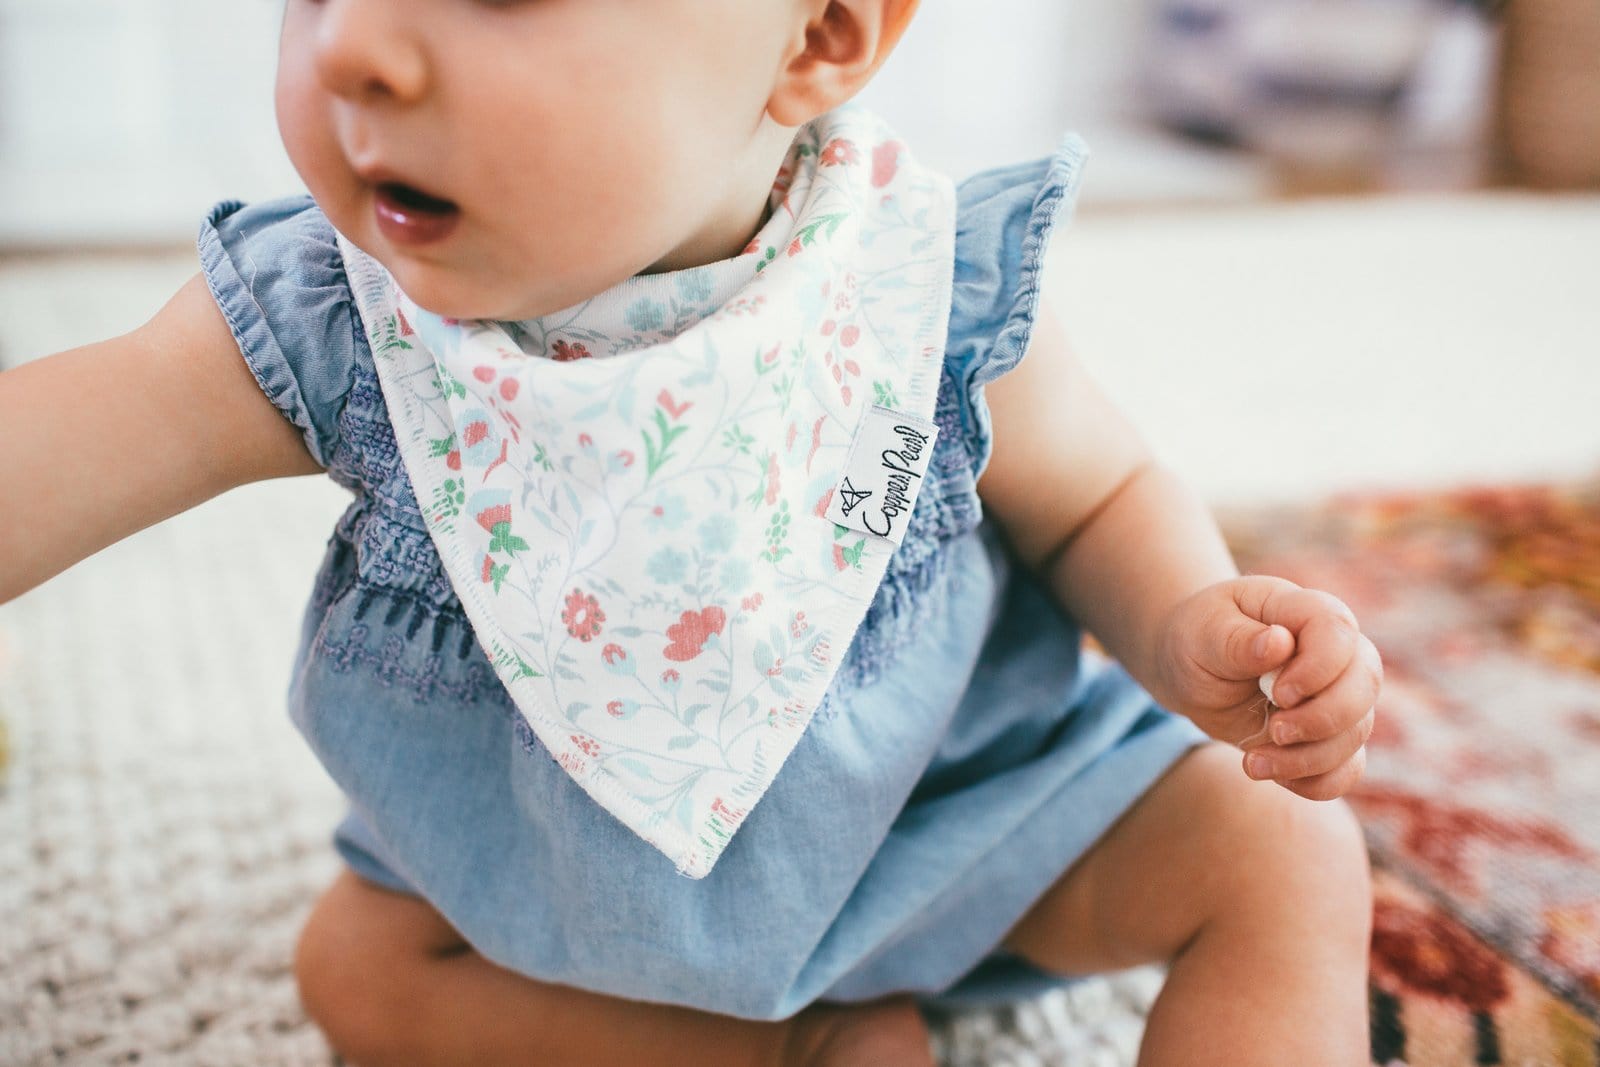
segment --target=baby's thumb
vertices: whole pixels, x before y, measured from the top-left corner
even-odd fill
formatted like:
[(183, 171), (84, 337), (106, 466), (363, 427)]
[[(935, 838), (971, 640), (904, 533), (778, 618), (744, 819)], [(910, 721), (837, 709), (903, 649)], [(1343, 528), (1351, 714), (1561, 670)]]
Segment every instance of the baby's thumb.
[(1235, 631), (1227, 645), (1230, 656), (1229, 668), (1240, 677), (1253, 679), (1285, 663), (1294, 650), (1294, 635), (1284, 626), (1276, 624), (1268, 626), (1247, 617), (1241, 617), (1235, 624)]

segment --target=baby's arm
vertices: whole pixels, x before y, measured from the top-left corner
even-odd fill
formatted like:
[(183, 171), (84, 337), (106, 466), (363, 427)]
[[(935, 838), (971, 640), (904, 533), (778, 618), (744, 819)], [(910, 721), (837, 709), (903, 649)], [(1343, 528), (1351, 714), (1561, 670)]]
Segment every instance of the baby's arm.
[(1141, 437), (1073, 357), (1054, 309), (1042, 299), (1028, 353), (1017, 367), (985, 387), (993, 425), (993, 452), (978, 487), (987, 509), (997, 518), (1017, 556), (1045, 579), (1058, 599), (1163, 706), (1188, 715), (1212, 736), (1233, 742), (1252, 737), (1262, 725), (1258, 676), (1282, 665), (1274, 697), (1287, 711), (1273, 715), (1273, 743), (1252, 748), (1252, 754), (1268, 761), (1266, 774), (1294, 791), (1318, 800), (1340, 795), (1360, 776), (1381, 670), (1380, 659), (1347, 607), (1331, 595), (1268, 576), (1241, 577), (1214, 520), (1195, 491), (1154, 458)]
[(105, 546), (234, 487), (256, 480), (319, 472), (297, 429), (273, 406), (251, 374), (201, 273), (197, 273), (147, 323), (126, 334), (35, 360), (0, 375), (0, 603), (4, 603)]

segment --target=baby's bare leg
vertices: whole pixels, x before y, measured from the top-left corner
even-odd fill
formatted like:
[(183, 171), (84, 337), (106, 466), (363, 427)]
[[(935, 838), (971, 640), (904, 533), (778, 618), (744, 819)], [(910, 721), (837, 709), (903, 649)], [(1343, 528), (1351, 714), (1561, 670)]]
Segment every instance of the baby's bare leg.
[(1003, 944), (1043, 968), (1065, 974), (1087, 974), (1170, 960), (1168, 979), (1150, 1014), (1139, 1061), (1140, 1067), (1242, 1067), (1316, 1064), (1320, 1067), (1368, 1066), (1367, 985), (1371, 913), (1370, 877), (1361, 832), (1345, 804), (1307, 801), (1270, 782), (1246, 779), (1236, 749), (1212, 743), (1184, 756), (1009, 932)]
[(346, 869), (317, 902), (296, 946), (295, 971), (304, 1007), (346, 1062), (362, 1067), (401, 1063), (404, 1067), (516, 1065), (627, 1065), (770, 1067), (783, 1063), (792, 1021), (756, 1022), (663, 1005), (633, 1002), (532, 980), (493, 964), (470, 947), (427, 901), (368, 883)]

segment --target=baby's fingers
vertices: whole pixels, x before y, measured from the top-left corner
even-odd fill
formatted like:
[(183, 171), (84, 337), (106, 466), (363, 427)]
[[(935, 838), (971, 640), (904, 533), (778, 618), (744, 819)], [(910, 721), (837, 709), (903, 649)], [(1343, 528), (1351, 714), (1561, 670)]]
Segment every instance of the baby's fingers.
[(1254, 779), (1275, 779), (1284, 783), (1313, 778), (1338, 769), (1352, 759), (1363, 748), (1373, 728), (1374, 712), (1369, 711), (1354, 726), (1330, 738), (1288, 746), (1266, 745), (1253, 749), (1246, 755), (1245, 772)]
[(1318, 801), (1332, 800), (1342, 796), (1355, 786), (1364, 772), (1367, 750), (1363, 746), (1346, 762), (1333, 770), (1321, 775), (1293, 780), (1278, 782), (1285, 788), (1307, 799)]
[(1342, 673), (1316, 695), (1292, 708), (1274, 712), (1271, 717), (1271, 739), (1279, 745), (1326, 740), (1347, 731), (1365, 716), (1369, 718), (1381, 687), (1382, 675), (1381, 658), (1372, 642), (1364, 635), (1357, 633), (1354, 638), (1355, 653), (1347, 662)]
[(1319, 693), (1334, 681), (1355, 656), (1357, 640), (1362, 636), (1353, 613), (1339, 599), (1319, 590), (1297, 589), (1268, 597), (1263, 605), (1262, 622), (1282, 624), (1295, 633), (1296, 652), (1282, 669), (1274, 685), (1273, 700), (1282, 707), (1293, 707), (1304, 697)]

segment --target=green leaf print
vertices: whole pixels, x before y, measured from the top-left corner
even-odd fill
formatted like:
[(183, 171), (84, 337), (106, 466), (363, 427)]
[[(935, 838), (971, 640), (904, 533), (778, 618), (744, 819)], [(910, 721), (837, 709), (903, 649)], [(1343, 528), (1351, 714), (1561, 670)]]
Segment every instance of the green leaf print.
[(466, 498), (464, 480), (448, 478), (441, 484), (434, 487), (431, 510), (436, 514), (439, 520), (452, 518), (460, 514)]
[(447, 438), (429, 439), (429, 456), (434, 457), (446, 456), (455, 449), (456, 436), (453, 432)]
[(782, 500), (770, 520), (766, 536), (768, 544), (758, 557), (776, 564), (792, 551), (783, 543), (787, 538), (791, 519), (787, 500)]
[(861, 538), (853, 547), (841, 547), (840, 552), (842, 557), (847, 564), (859, 571), (861, 565), (860, 561), (864, 550), (865, 539)]
[(501, 589), (501, 585), (503, 580), (509, 572), (509, 564), (502, 564), (496, 565), (491, 562), (491, 576), (494, 592), (499, 595)]
[(440, 384), (440, 391), (446, 399), (452, 396), (464, 399), (467, 395), (467, 391), (463, 384), (453, 377), (444, 365), (436, 362), (435, 364), (436, 376)]
[(380, 335), (378, 349), (380, 355), (387, 355), (396, 350), (408, 350), (412, 348), (411, 344), (401, 339), (399, 331), (398, 321), (396, 315), (390, 315), (383, 322), (379, 330)]
[(664, 412), (658, 408), (655, 413), (655, 423), (660, 439), (653, 439), (649, 429), (641, 431), (645, 447), (647, 460), (647, 484), (669, 457), (671, 444), (687, 430), (686, 426), (671, 427)]
[(843, 211), (821, 215), (814, 221), (799, 229), (795, 239), (801, 243), (802, 247), (809, 246), (815, 242), (817, 233), (821, 228), (826, 227), (826, 236), (832, 238), (848, 214)]
[(873, 382), (875, 404), (892, 408), (898, 407), (899, 403), (891, 382), (886, 379)]
[(726, 428), (724, 436), (724, 446), (742, 454), (750, 455), (750, 447), (755, 441), (754, 437), (744, 432), (741, 427), (736, 424)]
[(524, 550), (528, 548), (528, 543), (523, 539), (511, 533), (511, 525), (509, 521), (503, 521), (495, 524), (491, 531), (491, 540), (487, 550), (491, 553), (505, 552), (513, 557), (518, 550)]

